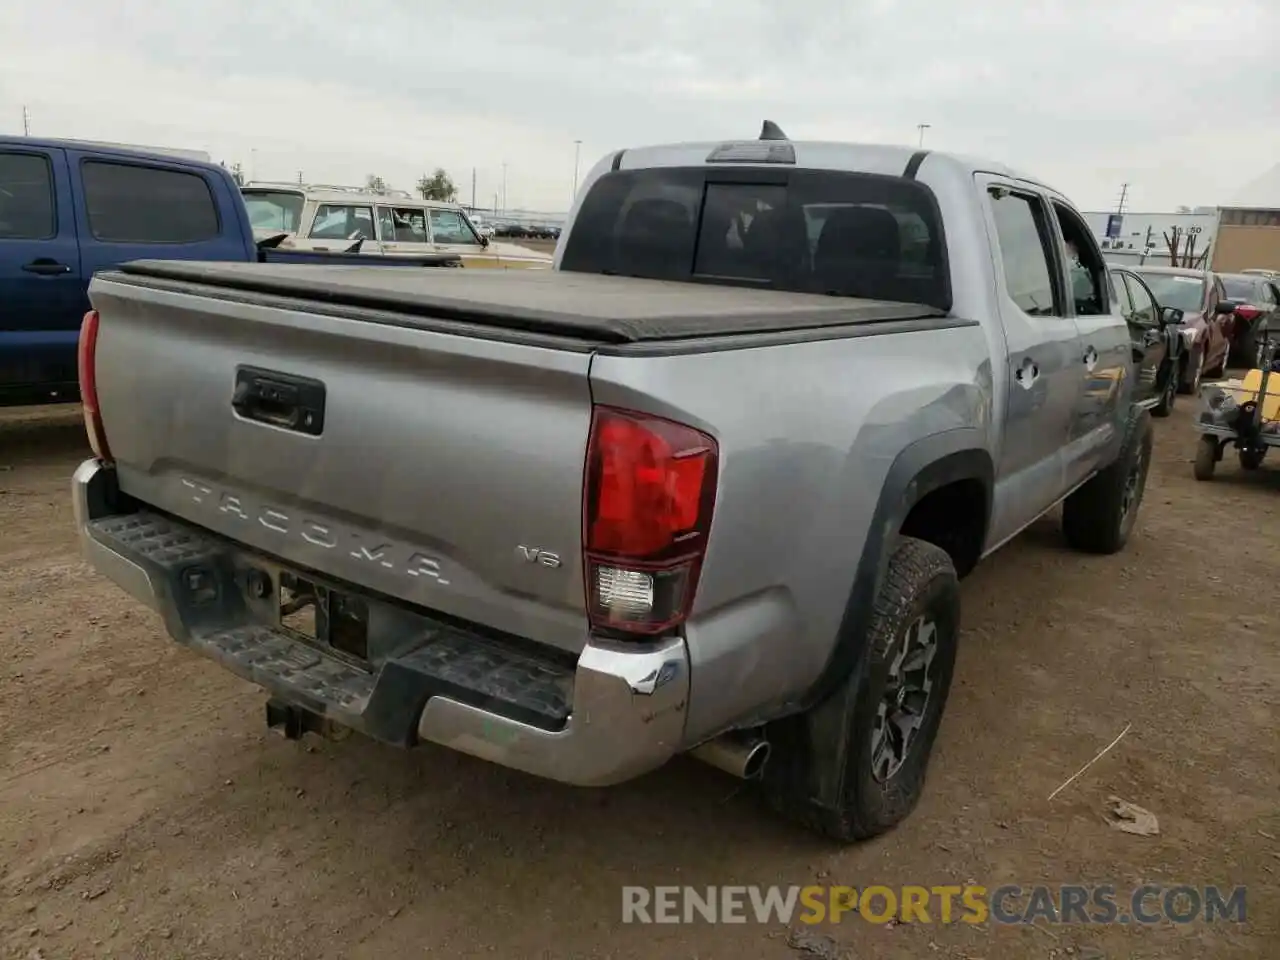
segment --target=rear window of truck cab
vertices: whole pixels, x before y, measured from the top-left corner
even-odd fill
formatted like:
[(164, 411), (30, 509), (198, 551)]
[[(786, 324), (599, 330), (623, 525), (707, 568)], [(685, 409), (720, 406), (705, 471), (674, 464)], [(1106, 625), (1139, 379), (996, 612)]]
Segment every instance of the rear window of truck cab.
[(770, 289), (918, 303), (949, 311), (951, 298), (941, 220), (933, 194), (921, 183), (900, 177), (827, 171), (705, 167), (701, 168), (657, 168), (606, 173), (589, 189), (570, 231), (561, 265), (563, 270), (668, 280), (746, 285)]

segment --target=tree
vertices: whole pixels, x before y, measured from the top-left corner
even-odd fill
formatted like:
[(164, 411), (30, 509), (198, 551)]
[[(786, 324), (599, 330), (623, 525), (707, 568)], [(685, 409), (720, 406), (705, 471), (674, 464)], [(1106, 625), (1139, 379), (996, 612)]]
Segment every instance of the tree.
[(436, 168), (433, 174), (429, 177), (424, 174), (417, 183), (417, 189), (424, 199), (448, 202), (454, 202), (457, 197), (457, 187), (443, 168)]
[(387, 183), (381, 176), (373, 174), (366, 175), (366, 187), (370, 192), (379, 193), (386, 193), (389, 188)]

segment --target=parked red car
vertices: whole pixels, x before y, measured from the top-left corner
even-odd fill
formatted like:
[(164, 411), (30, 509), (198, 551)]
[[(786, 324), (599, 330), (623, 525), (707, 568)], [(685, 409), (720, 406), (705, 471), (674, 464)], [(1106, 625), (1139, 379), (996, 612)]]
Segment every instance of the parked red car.
[(1280, 330), (1280, 282), (1263, 275), (1241, 273), (1221, 275), (1227, 299), (1235, 304), (1231, 360), (1234, 365), (1253, 367), (1261, 365), (1257, 332), (1265, 327), (1274, 332)]
[(1187, 268), (1144, 266), (1131, 268), (1147, 285), (1161, 307), (1173, 307), (1183, 311), (1183, 322), (1180, 327), (1184, 348), (1180, 359), (1179, 381), (1181, 393), (1197, 393), (1202, 375), (1219, 376), (1225, 374), (1229, 359), (1233, 329), (1234, 304), (1227, 298), (1221, 277), (1211, 271)]

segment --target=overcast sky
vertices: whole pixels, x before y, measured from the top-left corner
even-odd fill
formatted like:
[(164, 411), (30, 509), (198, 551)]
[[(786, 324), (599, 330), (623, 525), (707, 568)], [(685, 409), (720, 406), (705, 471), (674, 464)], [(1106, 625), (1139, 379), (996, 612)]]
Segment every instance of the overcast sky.
[(411, 188), (420, 171), (443, 165), (469, 201), (474, 167), (480, 204), (493, 203), (506, 161), (508, 205), (566, 209), (574, 173), (574, 140), (582, 140), (582, 172), (609, 149), (654, 142), (754, 137), (767, 116), (794, 138), (915, 143), (918, 123), (930, 123), (925, 145), (1000, 159), (1053, 183), (1086, 209), (1111, 209), (1123, 181), (1129, 181), (1131, 211), (1222, 202), (1280, 160), (1280, 0), (771, 0), (641, 0), (629, 3), (511, 0), (215, 0), (12, 0), (0, 4), (0, 133), (20, 133), (25, 103), (33, 134), (200, 148), (261, 178), (353, 183), (375, 172), (395, 186)]

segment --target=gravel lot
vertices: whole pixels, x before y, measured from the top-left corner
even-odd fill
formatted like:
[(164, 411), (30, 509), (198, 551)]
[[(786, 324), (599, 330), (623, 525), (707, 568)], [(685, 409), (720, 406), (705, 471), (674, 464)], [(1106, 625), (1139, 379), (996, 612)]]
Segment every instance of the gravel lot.
[[(956, 681), (922, 806), (897, 832), (863, 846), (835, 849), (774, 820), (733, 780), (684, 759), (629, 786), (578, 792), (432, 747), (402, 753), (361, 740), (288, 742), (265, 731), (260, 692), (167, 640), (157, 618), (81, 565), (71, 523), (66, 481), (85, 451), (77, 409), (0, 411), (0, 754), (0, 955), (24, 958), (510, 957), (761, 958), (1218, 958), (1280, 956), (1280, 697), (1280, 463), (1246, 476), (1229, 460), (1212, 485), (1191, 480), (1191, 404), (1184, 398), (1172, 420), (1157, 422), (1156, 457), (1136, 537), (1120, 557), (1084, 558), (1063, 547), (1055, 521), (1044, 520), (979, 569), (964, 586), (965, 626)], [(1247, 884), (1248, 924), (1121, 926), (872, 925), (852, 916), (805, 954), (779, 925), (620, 925), (622, 884), (943, 884), (980, 883)], [(1113, 793), (1158, 815), (1160, 836), (1134, 837), (1107, 827), (1101, 813)], [(1045, 797), (1131, 722), (1132, 729), (1116, 748), (1050, 803)]]

